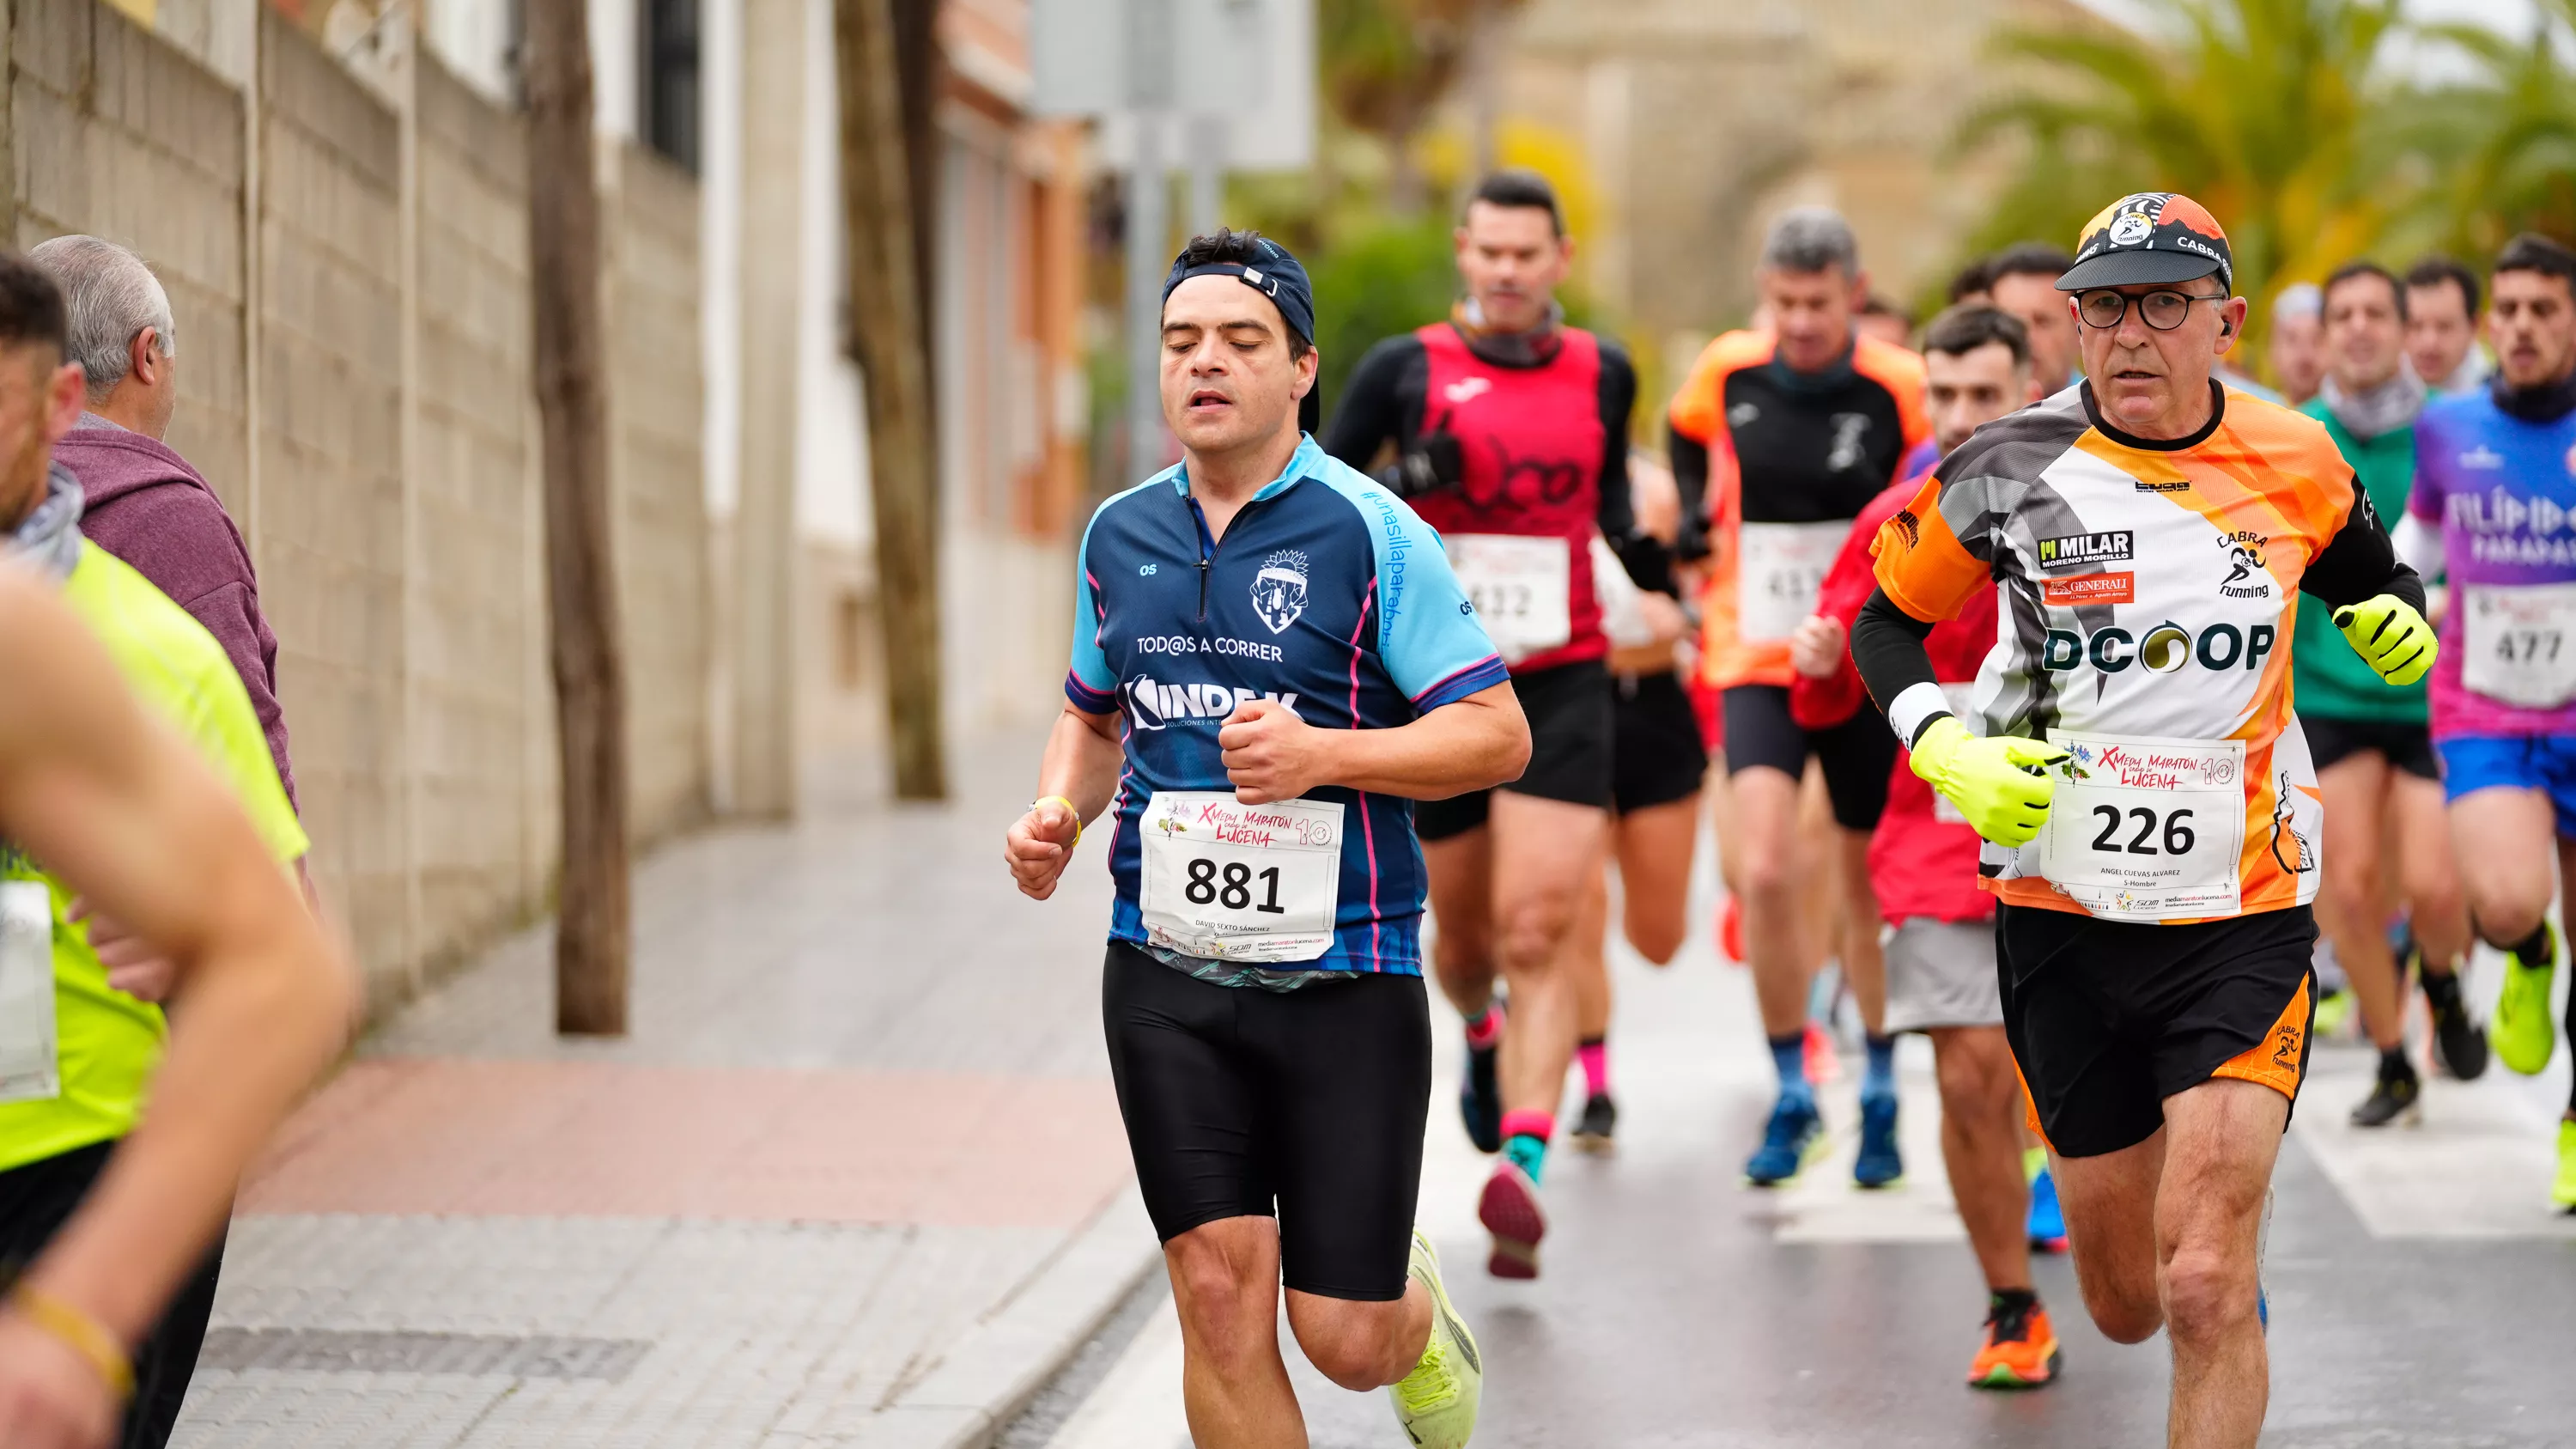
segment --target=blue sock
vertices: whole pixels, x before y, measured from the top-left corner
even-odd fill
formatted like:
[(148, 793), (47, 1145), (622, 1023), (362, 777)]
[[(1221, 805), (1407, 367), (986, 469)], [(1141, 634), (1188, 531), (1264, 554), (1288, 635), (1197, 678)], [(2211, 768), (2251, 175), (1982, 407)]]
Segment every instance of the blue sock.
[(1866, 1065), (1861, 1090), (1863, 1096), (1895, 1096), (1897, 1089), (1894, 1073), (1895, 1037), (1891, 1035), (1865, 1037)]
[(1546, 1139), (1527, 1133), (1512, 1135), (1504, 1142), (1502, 1154), (1518, 1167), (1536, 1184), (1542, 1180), (1547, 1148)]
[(1783, 1097), (1812, 1095), (1812, 1089), (1805, 1075), (1804, 1048), (1804, 1033), (1782, 1037), (1769, 1038), (1769, 1045), (1780, 1080)]

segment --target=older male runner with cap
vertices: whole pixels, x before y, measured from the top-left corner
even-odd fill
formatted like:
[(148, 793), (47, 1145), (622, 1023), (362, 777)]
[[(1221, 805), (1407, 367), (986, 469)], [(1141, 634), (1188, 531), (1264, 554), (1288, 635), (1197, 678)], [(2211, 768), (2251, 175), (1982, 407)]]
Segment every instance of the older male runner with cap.
[(1098, 508), (1080, 546), (1072, 665), (1032, 806), (1008, 831), (1006, 859), (1023, 892), (1049, 897), (1087, 821), (1109, 814), (1115, 898), (1102, 992), (1109, 1056), (1140, 1184), (1163, 1245), (1183, 1334), (1185, 1402), (1194, 1442), (1204, 1446), (1303, 1446), (1306, 1433), (1276, 1342), (1280, 1297), (1305, 1356), (1343, 1388), (1391, 1387), (1398, 1416), (1415, 1445), (1460, 1447), (1474, 1428), (1482, 1374), (1474, 1342), (1447, 1302), (1429, 1240), (1413, 1227), (1430, 1085), (1430, 1035), (1418, 940), (1425, 888), (1412, 802), (1488, 788), (1517, 777), (1529, 757), (1528, 730), (1505, 671), (1433, 534), (1394, 493), (1326, 456), (1298, 427), (1298, 404), (1317, 379), (1311, 292), (1297, 260), (1257, 234), (1221, 231), (1184, 248), (1164, 285), (1161, 397), (1184, 460)]
[[(2210, 371), (2244, 325), (2225, 234), (2203, 207), (2180, 195), (2145, 192), (2118, 200), (2086, 226), (2074, 267), (2061, 279), (2083, 327), (2084, 384), (1979, 431), (1878, 535), (1877, 590), (1852, 629), (1853, 659), (1924, 779), (1988, 842), (1980, 868), (1998, 897), (1997, 942), (2006, 1031), (2048, 1140), (2086, 1305), (2106, 1336), (2134, 1344), (2166, 1328), (2174, 1357), (2168, 1442), (2180, 1449), (2250, 1449), (2269, 1398), (2259, 1249), (2273, 1165), (2307, 1061), (2321, 807), (2305, 741), (2290, 711), (2290, 653), (2302, 592), (2315, 596), (2381, 677), (2408, 684), (2434, 659), (2419, 579), (2398, 560), (2371, 504), (2320, 423), (2216, 385)], [(1963, 721), (1941, 688), (1923, 642), (1936, 622), (1957, 615), (1993, 579), (2006, 619)]]

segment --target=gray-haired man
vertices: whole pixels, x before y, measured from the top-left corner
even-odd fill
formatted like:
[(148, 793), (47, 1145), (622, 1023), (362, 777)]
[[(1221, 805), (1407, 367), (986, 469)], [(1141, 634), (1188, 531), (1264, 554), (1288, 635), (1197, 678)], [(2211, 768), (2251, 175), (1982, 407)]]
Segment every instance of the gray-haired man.
[(248, 548), (214, 491), (192, 465), (162, 441), (176, 409), (178, 355), (169, 299), (159, 279), (133, 251), (94, 236), (55, 237), (29, 254), (63, 291), (68, 309), (71, 360), (83, 364), (88, 392), (81, 423), (57, 445), (55, 456), (79, 481), (84, 494), (83, 535), (132, 566), (204, 625), (223, 646), (248, 691), (278, 771), (292, 800), (295, 786), (275, 677), (277, 643), (263, 616)]

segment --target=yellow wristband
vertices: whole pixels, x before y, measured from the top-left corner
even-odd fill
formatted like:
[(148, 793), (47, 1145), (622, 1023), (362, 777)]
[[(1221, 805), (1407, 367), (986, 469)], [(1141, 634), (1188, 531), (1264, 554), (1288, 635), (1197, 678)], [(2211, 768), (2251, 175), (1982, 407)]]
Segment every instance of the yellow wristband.
[(1049, 795), (1032, 802), (1031, 811), (1050, 801), (1063, 804), (1076, 821), (1076, 835), (1073, 844), (1078, 846), (1083, 830), (1083, 824), (1078, 807), (1069, 798), (1062, 795)]
[(9, 1303), (39, 1328), (72, 1350), (98, 1374), (120, 1401), (131, 1399), (135, 1386), (130, 1359), (115, 1335), (80, 1308), (22, 1282), (10, 1289)]

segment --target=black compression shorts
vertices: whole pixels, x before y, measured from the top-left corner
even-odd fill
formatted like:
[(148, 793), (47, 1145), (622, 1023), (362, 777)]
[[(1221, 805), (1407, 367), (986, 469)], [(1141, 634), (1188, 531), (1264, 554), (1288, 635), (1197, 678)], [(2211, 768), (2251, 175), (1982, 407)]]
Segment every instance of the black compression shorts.
[(1797, 725), (1790, 711), (1788, 690), (1783, 686), (1736, 685), (1723, 691), (1724, 746), (1729, 777), (1749, 767), (1766, 766), (1785, 772), (1793, 781), (1803, 778), (1807, 758), (1813, 754), (1821, 764), (1835, 822), (1847, 830), (1874, 830), (1884, 809), (1898, 745), (1892, 732), (1874, 709), (1863, 709), (1841, 724), (1822, 731), (1808, 731)]
[[(1612, 799), (1614, 722), (1610, 678), (1604, 663), (1593, 659), (1511, 676), (1511, 681), (1532, 735), (1532, 753), (1522, 778), (1502, 788), (1514, 793), (1607, 809)], [(1421, 840), (1436, 842), (1485, 825), (1490, 811), (1489, 791), (1477, 791), (1443, 800), (1418, 802), (1415, 827)]]
[(1694, 709), (1675, 670), (1639, 675), (1620, 675), (1613, 678), (1615, 726), (1613, 804), (1619, 813), (1631, 813), (1689, 798), (1701, 789), (1709, 760)]
[(1145, 1204), (1163, 1242), (1220, 1218), (1277, 1215), (1286, 1287), (1344, 1301), (1393, 1301), (1405, 1292), (1430, 1090), (1431, 1046), (1426, 989), (1420, 977), (1383, 974), (1319, 981), (1285, 992), (1202, 982), (1124, 942), (1110, 943), (1103, 974), (1103, 1017), (1114, 1082)]
[(2312, 911), (2305, 906), (2184, 925), (2107, 921), (2076, 913), (2007, 904), (1998, 907), (1996, 940), (2006, 1030), (2044, 1136), (2060, 1155), (2087, 1158), (2142, 1143), (2163, 1125), (2163, 1100), (2217, 1077), (2235, 1077), (2271, 1087), (2294, 1103), (2306, 1068), (2315, 996), (2310, 961), (2317, 933)]
[[(184, 1282), (145, 1341), (133, 1354), (134, 1392), (122, 1409), (122, 1426), (112, 1441), (122, 1449), (162, 1449), (171, 1439), (197, 1363), (214, 1305), (224, 1245), (221, 1234)], [(40, 1256), (85, 1199), (109, 1163), (117, 1144), (107, 1141), (0, 1172), (0, 1264), (18, 1267)]]
[(2338, 718), (2300, 713), (2298, 718), (2316, 769), (2325, 769), (2353, 755), (2367, 751), (2379, 753), (2391, 767), (2418, 778), (2439, 782), (2441, 771), (2426, 724)]

